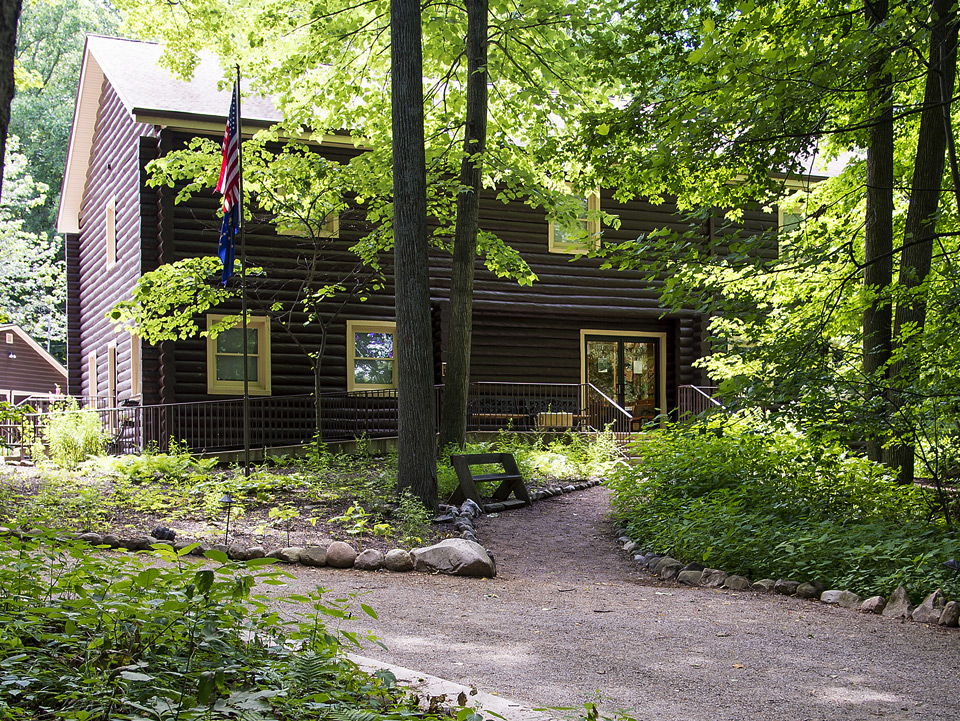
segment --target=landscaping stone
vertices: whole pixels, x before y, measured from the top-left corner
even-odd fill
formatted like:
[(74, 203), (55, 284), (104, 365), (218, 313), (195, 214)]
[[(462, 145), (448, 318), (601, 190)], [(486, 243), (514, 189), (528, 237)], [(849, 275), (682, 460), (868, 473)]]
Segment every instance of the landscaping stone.
[(263, 546), (256, 545), (250, 547), (247, 549), (246, 560), (250, 560), (254, 559), (265, 558), (266, 554), (265, 550)]
[(940, 620), (945, 604), (945, 600), (941, 589), (937, 589), (926, 598), (912, 613), (911, 618), (915, 621), (921, 623), (938, 624)]
[(198, 543), (190, 553), (190, 555), (202, 557), (209, 548), (202, 543)]
[(668, 563), (664, 564), (662, 560), (658, 565), (660, 569), (657, 574), (662, 580), (674, 580), (683, 569), (683, 565), (679, 562)]
[(622, 544), (626, 544), (632, 540), (628, 535), (622, 534), (618, 536), (618, 543), (622, 545)]
[(409, 551), (402, 549), (393, 549), (388, 551), (384, 558), (384, 566), (387, 570), (397, 572), (405, 572), (414, 570), (414, 561)]
[(881, 614), (886, 604), (886, 599), (882, 596), (874, 596), (864, 600), (859, 609), (860, 613)]
[(111, 547), (112, 548), (117, 548), (120, 543), (119, 537), (113, 534), (107, 534), (102, 537), (102, 543)]
[(725, 571), (717, 569), (704, 569), (699, 583), (702, 587), (709, 588), (720, 588), (725, 582), (728, 575)]
[(146, 551), (151, 550), (153, 545), (159, 542), (154, 536), (143, 536), (135, 541), (135, 548), (131, 550)]
[(227, 551), (227, 554), (230, 559), (243, 561), (247, 559), (248, 548), (240, 544), (230, 544)]
[(827, 590), (825, 584), (819, 581), (812, 581), (810, 582), (801, 583), (797, 588), (796, 594), (799, 598), (810, 599), (818, 599), (825, 590)]
[(494, 503), (485, 504), (484, 508), (485, 512), (490, 513), (498, 513), (507, 509), (504, 503), (496, 502), (492, 502)]
[(894, 618), (909, 618), (913, 610), (909, 597), (904, 587), (900, 586), (894, 592), (889, 599), (882, 613), (883, 617)]
[(697, 570), (686, 570), (686, 569), (679, 572), (677, 579), (679, 583), (686, 585), (694, 586), (698, 585), (703, 574), (703, 571)]
[(475, 517), (480, 516), (483, 512), (479, 505), (475, 503), (472, 499), (466, 499), (460, 507), (460, 514), (462, 515), (466, 514)]
[(654, 573), (659, 575), (661, 568), (668, 565), (674, 565), (678, 567), (678, 569), (682, 569), (684, 564), (669, 556), (663, 556), (655, 564), (650, 562), (649, 567)]
[(693, 562), (685, 566), (684, 570), (695, 571), (703, 571), (707, 568), (704, 565), (696, 562)]
[(521, 499), (515, 498), (510, 498), (503, 501), (504, 510), (512, 510), (521, 508), (525, 507), (527, 503)]
[(862, 600), (860, 596), (848, 590), (827, 590), (821, 593), (820, 598), (821, 602), (846, 608), (854, 609), (861, 606)]
[(738, 591), (750, 590), (752, 586), (751, 581), (745, 577), (736, 574), (728, 576), (722, 587), (726, 589)]
[(348, 543), (341, 541), (335, 541), (326, 548), (326, 565), (336, 568), (352, 568), (358, 552)]
[(157, 526), (151, 531), (150, 535), (161, 541), (166, 541), (171, 542), (175, 541), (176, 535), (175, 531), (165, 526)]
[(623, 551), (631, 552), (638, 547), (638, 544), (633, 541), (629, 541), (623, 544)]
[(775, 582), (773, 589), (774, 593), (790, 596), (795, 595), (800, 584), (796, 581), (781, 579)]
[(79, 540), (94, 546), (103, 545), (103, 537), (99, 534), (91, 532), (81, 534), (78, 538)]
[(564, 493), (568, 493), (573, 492), (577, 489), (572, 485), (567, 485), (562, 487), (562, 489)]
[(370, 571), (376, 571), (383, 567), (384, 556), (378, 549), (366, 549), (357, 556), (354, 563), (354, 568), (359, 570)]
[(756, 581), (752, 584), (751, 589), (757, 592), (764, 593), (768, 593), (772, 592), (776, 583), (775, 579), (761, 579)]
[(939, 625), (952, 628), (957, 628), (960, 623), (960, 604), (955, 601), (948, 601), (945, 605), (939, 621)]
[(657, 554), (650, 554), (647, 558), (644, 564), (651, 572), (656, 565), (663, 557)]
[(494, 577), (496, 573), (494, 561), (482, 546), (474, 542), (462, 539), (446, 539), (432, 546), (414, 549), (411, 553), (414, 561), (415, 571), (432, 572), (454, 575), (482, 577)]
[(300, 563), (307, 566), (316, 567), (326, 566), (327, 549), (322, 546), (311, 546), (303, 549), (300, 554)]

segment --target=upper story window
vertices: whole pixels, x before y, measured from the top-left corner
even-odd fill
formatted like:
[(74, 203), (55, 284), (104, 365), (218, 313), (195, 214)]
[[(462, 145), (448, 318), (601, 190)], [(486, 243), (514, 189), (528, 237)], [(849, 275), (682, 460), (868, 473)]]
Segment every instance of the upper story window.
[[(239, 394), (244, 393), (243, 328), (239, 324), (207, 339), (207, 392), (212, 395)], [(271, 365), (269, 319), (261, 316), (247, 318), (247, 375), (248, 391), (250, 395), (271, 395)], [(207, 328), (229, 316), (214, 314), (207, 314)]]
[(568, 228), (554, 221), (549, 221), (549, 253), (585, 254), (599, 248), (601, 229), (598, 215), (600, 208), (600, 197), (598, 193), (592, 193), (580, 199), (582, 211), (578, 218), (579, 228)]
[(348, 353), (347, 390), (353, 391), (397, 388), (397, 373), (394, 343), (395, 339), (395, 323), (387, 321), (351, 321), (347, 320), (347, 349)]
[(105, 237), (106, 259), (106, 268), (111, 268), (116, 264), (117, 258), (116, 212), (116, 199), (114, 195), (108, 200), (105, 210)]
[[(283, 236), (304, 237), (311, 238), (311, 230), (305, 223), (298, 221), (288, 222), (284, 222), (278, 219), (275, 224), (276, 234)], [(339, 213), (332, 212), (325, 217), (316, 232), (316, 237), (321, 238), (339, 238)]]

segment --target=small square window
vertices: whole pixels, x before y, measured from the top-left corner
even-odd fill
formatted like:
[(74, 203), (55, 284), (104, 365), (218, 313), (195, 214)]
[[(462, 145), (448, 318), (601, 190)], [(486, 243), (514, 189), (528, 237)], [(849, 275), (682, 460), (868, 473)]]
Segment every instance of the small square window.
[[(243, 330), (240, 323), (207, 339), (207, 392), (212, 395), (223, 395), (242, 394), (244, 390)], [(269, 319), (261, 316), (247, 318), (247, 382), (249, 395), (271, 395), (271, 372)], [(207, 329), (229, 316), (211, 314), (207, 316)]]
[(596, 216), (600, 209), (600, 198), (598, 193), (593, 193), (581, 199), (582, 212), (578, 220), (580, 225), (579, 229), (566, 228), (553, 221), (549, 221), (548, 238), (548, 248), (550, 253), (584, 254), (595, 250), (599, 247), (601, 231), (599, 218)]
[(347, 321), (347, 346), (348, 352), (347, 391), (397, 388), (397, 375), (395, 351), (395, 323), (384, 321)]

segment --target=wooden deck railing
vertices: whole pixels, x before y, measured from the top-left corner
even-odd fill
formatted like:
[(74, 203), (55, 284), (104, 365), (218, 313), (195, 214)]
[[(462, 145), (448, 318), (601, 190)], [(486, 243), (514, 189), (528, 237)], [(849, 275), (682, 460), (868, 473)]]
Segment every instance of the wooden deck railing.
[(718, 387), (701, 387), (690, 385), (680, 385), (678, 389), (678, 418), (679, 422), (685, 422), (701, 416), (701, 414), (720, 411), (726, 408), (715, 396)]

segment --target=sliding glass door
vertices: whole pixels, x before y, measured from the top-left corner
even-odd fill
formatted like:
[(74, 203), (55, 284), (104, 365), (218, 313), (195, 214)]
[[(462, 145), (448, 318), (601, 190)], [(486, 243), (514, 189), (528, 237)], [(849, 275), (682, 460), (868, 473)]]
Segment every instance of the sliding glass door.
[(661, 335), (622, 334), (583, 331), (583, 344), (584, 378), (632, 415), (634, 421), (639, 423), (653, 419), (663, 406), (662, 391), (662, 345), (665, 338)]

